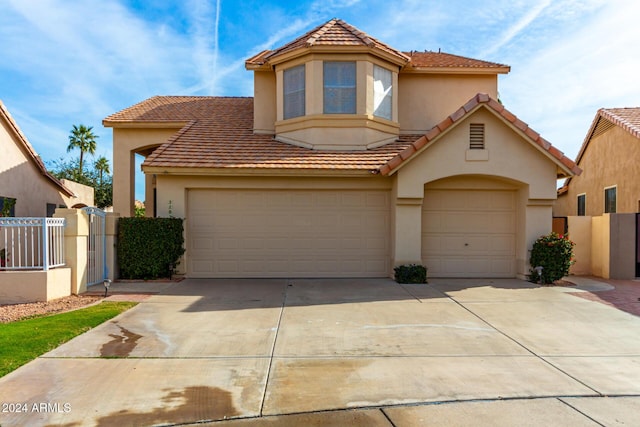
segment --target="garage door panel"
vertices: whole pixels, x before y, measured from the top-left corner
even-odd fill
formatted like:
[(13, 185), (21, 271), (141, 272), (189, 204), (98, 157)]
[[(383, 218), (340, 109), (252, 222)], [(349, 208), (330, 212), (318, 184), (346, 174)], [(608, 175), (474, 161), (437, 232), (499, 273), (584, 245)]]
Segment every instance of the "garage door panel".
[(188, 195), (187, 266), (188, 274), (194, 277), (328, 277), (387, 276), (389, 268), (389, 191), (333, 191), (311, 190), (307, 191), (191, 190)]
[(516, 202), (515, 191), (463, 190), (426, 190), (424, 199), (422, 221), (423, 228), (422, 237), (422, 257), (431, 277), (513, 277), (515, 273), (515, 248)]

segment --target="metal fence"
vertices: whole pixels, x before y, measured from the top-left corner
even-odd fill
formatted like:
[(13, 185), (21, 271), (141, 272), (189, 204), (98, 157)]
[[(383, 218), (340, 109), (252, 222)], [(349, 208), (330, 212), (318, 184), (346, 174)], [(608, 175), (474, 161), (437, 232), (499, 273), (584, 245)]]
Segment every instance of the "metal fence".
[(87, 213), (89, 221), (89, 232), (87, 242), (87, 286), (102, 283), (106, 279), (108, 275), (106, 263), (106, 239), (105, 235), (106, 215), (104, 211), (94, 207), (86, 207), (81, 209)]
[(44, 270), (65, 265), (64, 252), (64, 232), (65, 220), (61, 218), (0, 218), (0, 270)]

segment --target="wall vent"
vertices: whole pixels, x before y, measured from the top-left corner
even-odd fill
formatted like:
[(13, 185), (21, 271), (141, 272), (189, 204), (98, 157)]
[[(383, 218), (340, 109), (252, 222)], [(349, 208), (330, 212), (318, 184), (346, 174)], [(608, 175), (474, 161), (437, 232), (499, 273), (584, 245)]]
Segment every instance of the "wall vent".
[(470, 123), (470, 133), (469, 139), (470, 143), (469, 148), (472, 149), (485, 149), (485, 125), (482, 123)]

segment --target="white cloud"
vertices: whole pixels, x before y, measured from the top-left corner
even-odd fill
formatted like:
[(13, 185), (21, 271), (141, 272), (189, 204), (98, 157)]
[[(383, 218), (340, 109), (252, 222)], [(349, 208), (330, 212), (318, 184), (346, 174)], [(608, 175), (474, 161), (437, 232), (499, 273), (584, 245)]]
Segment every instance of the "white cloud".
[(502, 33), (496, 42), (492, 42), (489, 48), (479, 54), (480, 58), (488, 57), (510, 42), (537, 18), (538, 18), (545, 8), (549, 6), (552, 0), (543, 0), (531, 8), (519, 19)]
[[(554, 41), (545, 46), (531, 47), (518, 61), (510, 76), (506, 78), (501, 86), (507, 108), (515, 112), (525, 111), (529, 117), (521, 117), (572, 158), (577, 154), (584, 137), (599, 107), (640, 106), (640, 85), (636, 71), (640, 65), (636, 43), (640, 38), (640, 30), (635, 20), (640, 14), (640, 3), (626, 3), (626, 7), (603, 7), (582, 11), (580, 27), (570, 32), (558, 32)], [(572, 15), (580, 14), (581, 10), (573, 9)]]

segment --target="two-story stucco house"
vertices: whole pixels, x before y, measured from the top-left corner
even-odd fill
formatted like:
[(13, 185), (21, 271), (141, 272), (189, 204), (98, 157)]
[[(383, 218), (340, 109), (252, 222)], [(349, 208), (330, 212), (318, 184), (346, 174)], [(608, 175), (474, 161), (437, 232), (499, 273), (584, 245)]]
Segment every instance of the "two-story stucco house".
[(559, 196), (554, 208), (554, 216), (597, 216), (607, 213), (633, 213), (640, 212), (640, 145), (640, 108), (604, 108), (598, 110), (575, 161), (585, 172), (579, 176), (568, 178), (559, 192)]
[(114, 211), (132, 215), (134, 152), (145, 155), (147, 213), (185, 218), (186, 254), (181, 266), (188, 277), (388, 277), (396, 264), (424, 263), (432, 277), (521, 277), (528, 273), (528, 251), (536, 238), (551, 231), (552, 205), (556, 197), (556, 179), (578, 173), (577, 166), (498, 102), (498, 76), (509, 72), (509, 66), (438, 52), (402, 52), (335, 18), (279, 48), (262, 52), (246, 61), (246, 69), (254, 73), (254, 98), (171, 96), (154, 97), (105, 118), (104, 125), (114, 129)]
[(39, 217), (52, 216), (56, 208), (61, 207), (83, 206), (92, 205), (94, 197), (93, 188), (69, 180), (58, 180), (47, 171), (42, 161), (32, 146), (22, 132), (4, 104), (0, 100), (0, 151), (2, 155), (0, 162), (0, 210), (7, 204), (7, 209), (10, 216), (31, 217)]

